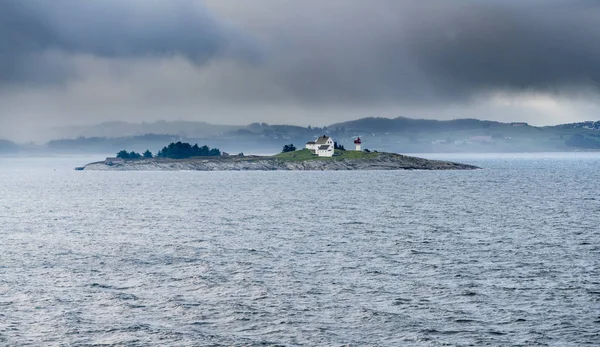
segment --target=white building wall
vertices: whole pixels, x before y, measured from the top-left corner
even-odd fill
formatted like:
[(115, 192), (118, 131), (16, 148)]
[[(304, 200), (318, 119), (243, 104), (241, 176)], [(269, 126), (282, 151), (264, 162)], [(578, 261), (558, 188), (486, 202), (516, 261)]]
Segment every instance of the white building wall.
[(332, 146), (328, 146), (330, 147), (326, 150), (317, 150), (316, 152), (319, 157), (332, 157), (334, 154), (334, 147)]
[(333, 155), (333, 151), (318, 151), (318, 153), (317, 153), (319, 157), (332, 157)]
[[(306, 143), (305, 148), (310, 150), (314, 150), (314, 153), (321, 157), (331, 157), (333, 156), (335, 151), (333, 138), (329, 137), (325, 143), (325, 144), (321, 143), (321, 144), (307, 144)], [(320, 147), (324, 145), (326, 145), (329, 147), (325, 150), (319, 150), (319, 146)]]

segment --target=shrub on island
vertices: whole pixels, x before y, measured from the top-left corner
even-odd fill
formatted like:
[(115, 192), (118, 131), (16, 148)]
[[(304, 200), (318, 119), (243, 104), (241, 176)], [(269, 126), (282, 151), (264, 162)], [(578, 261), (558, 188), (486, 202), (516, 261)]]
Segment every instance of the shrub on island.
[(217, 148), (210, 148), (205, 145), (199, 148), (198, 144), (192, 145), (188, 143), (176, 142), (178, 143), (171, 143), (158, 152), (157, 157), (163, 158), (180, 159), (202, 156), (221, 156), (221, 151)]
[(337, 150), (344, 150), (345, 152), (345, 147), (342, 145), (338, 144), (338, 142), (334, 142), (334, 149)]
[(284, 145), (283, 148), (282, 153), (292, 152), (296, 151), (297, 148), (292, 144), (288, 144), (290, 145)]
[(122, 150), (118, 152), (116, 157), (122, 159), (138, 159), (142, 157), (143, 156), (138, 153), (133, 151), (129, 152), (126, 151), (126, 150)]

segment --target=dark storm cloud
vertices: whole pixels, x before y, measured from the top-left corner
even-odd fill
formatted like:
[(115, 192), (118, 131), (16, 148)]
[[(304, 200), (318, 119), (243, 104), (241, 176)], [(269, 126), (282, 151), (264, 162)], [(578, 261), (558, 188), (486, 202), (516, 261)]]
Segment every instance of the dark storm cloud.
[[(272, 0), (170, 0), (0, 0), (0, 85), (11, 86), (17, 81), (27, 81), (29, 85), (68, 82), (75, 73), (86, 76), (86, 102), (93, 103), (98, 94), (126, 85), (119, 97), (134, 104), (161, 105), (168, 102), (208, 108), (276, 105), (277, 109), (323, 107), (340, 110), (360, 106), (367, 108), (414, 107), (465, 103), (496, 93), (543, 93), (570, 97), (581, 92), (598, 94), (600, 75), (600, 2), (588, 0), (456, 0), (409, 1), (405, 0), (312, 0), (294, 1)], [(112, 80), (104, 74), (104, 70), (117, 72)], [(66, 108), (75, 102), (68, 101), (59, 105)]]
[(201, 4), (193, 0), (177, 0), (173, 1), (143, 0), (0, 0), (0, 80), (17, 81), (21, 80), (56, 81), (68, 76), (71, 71), (68, 60), (64, 56), (85, 54), (103, 58), (142, 58), (182, 56), (197, 64), (201, 64), (211, 59), (223, 56), (235, 46), (242, 58), (251, 58), (251, 49), (246, 50), (242, 38), (226, 29), (212, 17)]
[(498, 91), (518, 92), (571, 93), (583, 89), (592, 89), (597, 92), (600, 81), (600, 2), (572, 0), (524, 1), (393, 1), (381, 0), (376, 2), (356, 1), (341, 3), (335, 14), (307, 16), (305, 25), (289, 30), (283, 29), (279, 41), (285, 42), (286, 60), (281, 61), (276, 74), (280, 83), (290, 89), (298, 99), (323, 104), (334, 102), (354, 104), (373, 104), (405, 102), (456, 101), (462, 102), (481, 94)]
[(413, 51), (419, 67), (445, 90), (500, 89), (526, 90), (530, 89), (554, 92), (575, 87), (586, 86), (598, 87), (600, 80), (600, 70), (597, 63), (600, 58), (600, 2), (570, 1), (523, 2), (481, 2), (475, 7), (467, 7), (462, 11), (456, 9), (448, 19), (427, 18), (416, 27), (415, 35), (409, 42), (409, 50)]

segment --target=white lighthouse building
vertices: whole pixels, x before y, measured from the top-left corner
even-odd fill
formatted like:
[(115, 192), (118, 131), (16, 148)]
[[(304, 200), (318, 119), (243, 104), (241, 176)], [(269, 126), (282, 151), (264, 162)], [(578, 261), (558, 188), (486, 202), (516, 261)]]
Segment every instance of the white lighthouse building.
[(334, 141), (331, 137), (323, 135), (314, 141), (307, 142), (305, 148), (309, 149), (312, 153), (317, 155), (320, 157), (331, 157), (334, 155), (335, 149)]
[(359, 136), (354, 142), (356, 149), (356, 151), (361, 151), (361, 146), (362, 142)]

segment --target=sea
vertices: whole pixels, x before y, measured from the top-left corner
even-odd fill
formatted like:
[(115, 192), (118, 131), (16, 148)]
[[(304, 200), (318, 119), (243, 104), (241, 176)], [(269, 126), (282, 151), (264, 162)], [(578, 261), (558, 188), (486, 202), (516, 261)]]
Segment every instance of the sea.
[(538, 154), (422, 154), (427, 158), (459, 161), (484, 168), (473, 171), (198, 172), (97, 172), (72, 169), (102, 157), (0, 158), (0, 346), (600, 346), (600, 153), (546, 153)]

